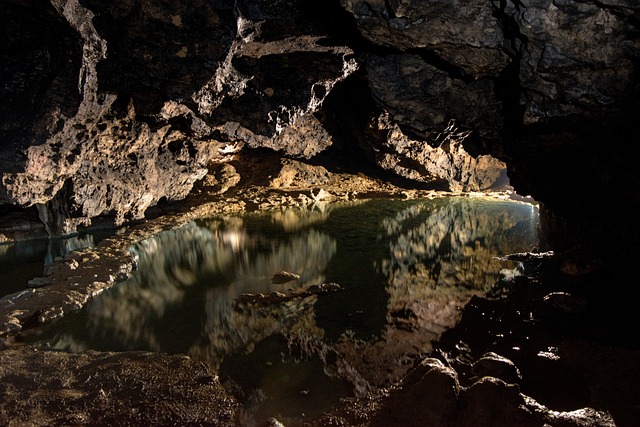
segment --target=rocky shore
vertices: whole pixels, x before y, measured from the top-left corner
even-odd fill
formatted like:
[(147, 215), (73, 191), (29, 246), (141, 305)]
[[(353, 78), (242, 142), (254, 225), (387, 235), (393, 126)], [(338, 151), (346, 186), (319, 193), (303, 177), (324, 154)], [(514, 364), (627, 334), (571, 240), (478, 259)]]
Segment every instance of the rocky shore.
[[(601, 278), (611, 280), (615, 277), (610, 270), (578, 268), (576, 264), (583, 256), (550, 253), (512, 255), (523, 267), (524, 274), (497, 284), (486, 296), (475, 297), (466, 305), (460, 323), (441, 337), (430, 357), (423, 360), (398, 382), (347, 400), (328, 413), (304, 423), (310, 426), (402, 426), (421, 425), (446, 426), (631, 426), (639, 413), (633, 397), (638, 395), (637, 380), (640, 376), (634, 362), (640, 356), (635, 341), (626, 341), (619, 323), (634, 318), (631, 313), (610, 312), (606, 295), (587, 285)], [(140, 352), (108, 353), (91, 352), (72, 354), (35, 349), (20, 342), (21, 330), (31, 328), (78, 309), (103, 290), (125, 279), (135, 268), (137, 262), (128, 248), (135, 242), (193, 219), (219, 213), (336, 202), (340, 200), (373, 197), (448, 197), (454, 193), (410, 189), (361, 174), (330, 173), (324, 168), (274, 156), (269, 162), (263, 156), (243, 159), (242, 165), (258, 162), (240, 173), (225, 164), (224, 173), (216, 173), (181, 207), (167, 206), (156, 217), (124, 229), (94, 248), (75, 251), (51, 266), (36, 287), (0, 299), (3, 330), (0, 375), (3, 399), (0, 423), (8, 425), (89, 425), (114, 423), (120, 425), (242, 425), (241, 406), (220, 384), (215, 371), (201, 363), (185, 357)], [(270, 425), (297, 425), (273, 419)], [(541, 377), (556, 379), (547, 384), (539, 382)], [(587, 330), (595, 320), (600, 330)], [(289, 299), (285, 296), (272, 302), (276, 304)], [(493, 197), (513, 197), (503, 192)]]
[[(144, 0), (2, 0), (0, 10), (0, 244), (40, 237), (59, 237), (107, 227), (115, 233), (94, 247), (75, 251), (53, 263), (25, 289), (0, 298), (0, 425), (241, 425), (242, 407), (221, 388), (214, 371), (192, 360), (159, 354), (52, 353), (22, 345), (21, 333), (82, 308), (92, 298), (131, 275), (138, 262), (129, 247), (156, 234), (214, 214), (313, 207), (377, 197), (406, 199), (487, 194), (497, 197), (531, 196), (540, 204), (541, 254), (553, 250), (553, 256), (522, 255), (523, 274), (497, 286), (486, 296), (476, 295), (466, 306), (460, 320), (404, 379), (346, 402), (309, 425), (411, 425), (418, 422), (441, 426), (635, 426), (640, 418), (637, 287), (634, 281), (640, 197), (635, 146), (640, 105), (640, 4), (630, 0), (516, 0), (455, 2), (404, 0), (215, 0), (166, 1)], [(395, 321), (410, 323), (400, 312)]]

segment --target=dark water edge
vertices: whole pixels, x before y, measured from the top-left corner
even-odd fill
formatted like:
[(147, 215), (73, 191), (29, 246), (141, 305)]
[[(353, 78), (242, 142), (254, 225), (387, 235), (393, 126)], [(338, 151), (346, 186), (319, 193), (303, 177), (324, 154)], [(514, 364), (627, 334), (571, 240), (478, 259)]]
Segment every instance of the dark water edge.
[[(374, 200), (351, 206), (317, 206), (309, 211), (294, 210), (199, 220), (148, 239), (133, 248), (138, 256), (138, 272), (129, 280), (105, 292), (76, 315), (68, 315), (48, 327), (34, 330), (24, 336), (25, 342), (70, 351), (98, 350), (105, 351), (146, 350), (187, 355), (207, 362), (219, 371), (225, 385), (245, 404), (244, 425), (256, 425), (274, 415), (288, 426), (327, 410), (343, 396), (357, 395), (396, 382), (416, 361), (433, 350), (432, 343), (459, 321), (462, 308), (472, 297), (486, 293), (502, 275), (517, 274), (516, 265), (498, 260), (494, 257), (533, 249), (537, 243), (537, 207), (527, 204), (480, 198), (450, 198), (413, 201)], [(243, 293), (295, 292), (326, 281), (340, 284), (341, 291), (264, 306), (239, 305), (235, 300)], [(281, 284), (271, 282), (274, 273), (285, 270), (301, 276), (296, 280)]]
[(105, 229), (65, 238), (51, 238), (45, 237), (8, 243), (0, 245), (0, 298), (23, 290), (29, 286), (28, 281), (44, 274), (47, 266), (63, 257), (68, 253), (78, 249), (94, 247), (102, 240), (114, 234), (116, 230)]

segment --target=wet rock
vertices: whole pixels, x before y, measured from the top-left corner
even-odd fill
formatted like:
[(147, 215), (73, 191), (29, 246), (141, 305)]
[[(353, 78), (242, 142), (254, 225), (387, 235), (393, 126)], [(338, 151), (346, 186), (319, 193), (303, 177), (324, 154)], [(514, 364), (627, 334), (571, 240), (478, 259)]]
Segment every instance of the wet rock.
[(567, 314), (577, 314), (586, 313), (588, 306), (588, 302), (583, 298), (578, 296), (574, 296), (569, 293), (557, 291), (558, 292), (551, 292), (543, 297), (543, 301), (551, 308)]
[(27, 287), (34, 288), (36, 288), (41, 287), (46, 285), (48, 281), (46, 278), (40, 277), (35, 277), (37, 278), (30, 279), (27, 283)]
[(300, 278), (300, 276), (294, 273), (289, 272), (285, 271), (281, 271), (279, 272), (274, 274), (271, 279), (271, 282), (275, 284), (281, 284), (296, 280)]
[(466, 427), (480, 427), (497, 426), (512, 427), (539, 426), (539, 421), (524, 406), (525, 401), (517, 385), (506, 383), (499, 379), (491, 377), (484, 377), (472, 385), (461, 394), (460, 401), (459, 425)]
[(236, 300), (237, 304), (242, 305), (262, 305), (262, 306), (282, 303), (296, 299), (309, 297), (315, 295), (323, 294), (337, 291), (341, 289), (340, 285), (333, 283), (324, 283), (320, 284), (312, 285), (306, 290), (300, 291), (292, 291), (287, 294), (275, 291), (267, 295), (260, 293), (242, 293)]
[(493, 352), (489, 352), (484, 355), (474, 363), (472, 367), (474, 375), (478, 378), (489, 377), (497, 378), (509, 384), (516, 384), (523, 378), (519, 370), (512, 361)]
[(275, 418), (270, 418), (265, 422), (263, 423), (261, 427), (285, 427), (285, 425), (281, 422)]
[(437, 359), (425, 359), (415, 368), (405, 376), (396, 390), (392, 391), (390, 397), (374, 420), (372, 425), (392, 425), (415, 426), (429, 425), (434, 427), (451, 425), (455, 418), (457, 411), (457, 401), (460, 388), (456, 372), (445, 366)]
[(333, 292), (339, 290), (343, 288), (339, 285), (340, 284), (329, 282), (325, 283), (311, 285), (308, 289), (308, 292), (312, 294), (324, 293), (329, 292)]

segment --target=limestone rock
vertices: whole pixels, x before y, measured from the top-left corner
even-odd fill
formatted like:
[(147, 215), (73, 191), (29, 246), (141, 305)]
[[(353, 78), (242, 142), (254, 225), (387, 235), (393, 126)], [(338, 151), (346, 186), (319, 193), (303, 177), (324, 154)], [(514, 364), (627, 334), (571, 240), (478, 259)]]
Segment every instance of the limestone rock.
[(458, 130), (453, 125), (447, 128), (433, 142), (433, 146), (426, 141), (413, 138), (402, 131), (401, 127), (391, 121), (388, 113), (378, 117), (377, 128), (381, 137), (377, 139), (372, 138), (367, 147), (380, 166), (393, 171), (399, 175), (418, 181), (437, 183), (444, 182), (452, 191), (474, 191), (499, 190), (508, 187), (508, 180), (506, 176), (506, 164), (489, 155), (473, 155), (465, 148), (469, 134)]
[[(391, 47), (403, 51), (410, 49), (422, 49), (433, 52), (448, 63), (475, 77), (498, 74), (509, 62), (509, 51), (493, 5), (480, 0), (465, 2), (464, 7), (454, 2), (422, 2), (414, 0), (373, 1), (341, 0), (342, 5), (353, 14), (360, 30), (365, 38), (378, 45)], [(458, 26), (462, 21), (471, 25)]]
[[(228, 1), (166, 4), (145, 0), (129, 0), (115, 4), (98, 1), (56, 0), (43, 9), (27, 0), (13, 0), (1, 7), (0, 12), (12, 26), (1, 41), (10, 49), (3, 52), (3, 98), (3, 102), (0, 203), (27, 206), (36, 205), (50, 235), (65, 235), (90, 226), (93, 218), (112, 214), (116, 225), (143, 218), (146, 210), (161, 200), (183, 200), (196, 182), (206, 175), (209, 161), (229, 161), (229, 147), (267, 147), (300, 157), (310, 157), (332, 144), (331, 137), (314, 116), (335, 84), (358, 69), (351, 48), (326, 44), (311, 12), (294, 0), (275, 14), (272, 6), (244, 4)], [(302, 16), (307, 24), (295, 27)], [(279, 32), (291, 25), (296, 31)]]
[(451, 120), (455, 120), (458, 126), (468, 129), (473, 129), (482, 134), (494, 135), (501, 124), (500, 110), (502, 105), (495, 93), (495, 85), (491, 79), (480, 79), (467, 81), (435, 66), (422, 56), (415, 54), (402, 53), (390, 55), (368, 55), (365, 64), (372, 96), (381, 107), (389, 111), (394, 122), (406, 126), (433, 139), (448, 126)]
[(461, 397), (460, 421), (458, 425), (468, 427), (500, 426), (509, 427), (522, 427), (539, 425), (533, 414), (524, 408), (524, 400), (517, 385), (507, 384), (502, 380), (491, 377), (484, 377), (464, 391)]

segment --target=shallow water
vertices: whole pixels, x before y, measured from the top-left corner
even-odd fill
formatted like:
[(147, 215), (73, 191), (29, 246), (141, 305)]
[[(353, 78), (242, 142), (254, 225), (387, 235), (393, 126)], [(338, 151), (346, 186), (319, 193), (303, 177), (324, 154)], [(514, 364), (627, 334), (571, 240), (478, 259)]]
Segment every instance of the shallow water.
[[(311, 209), (213, 218), (192, 222), (144, 241), (132, 249), (137, 253), (139, 269), (131, 279), (105, 292), (76, 315), (68, 315), (46, 328), (31, 331), (24, 340), (70, 351), (93, 349), (107, 351), (140, 350), (187, 354), (206, 361), (219, 370), (221, 381), (244, 403), (242, 425), (256, 425), (272, 416), (289, 425), (324, 412), (341, 397), (357, 394), (395, 382), (418, 360), (432, 350), (431, 343), (460, 319), (460, 310), (472, 296), (485, 293), (512, 264), (496, 260), (495, 256), (531, 250), (537, 242), (538, 212), (534, 205), (482, 198), (441, 198), (432, 200), (402, 201), (376, 200), (346, 205), (315, 206)], [(342, 290), (262, 306), (239, 304), (235, 299), (243, 293), (298, 292), (323, 282), (336, 282)], [(283, 284), (272, 283), (272, 275), (280, 270), (295, 273), (300, 278)]]
[(65, 238), (42, 238), (5, 244), (0, 244), (0, 275), (1, 279), (0, 286), (0, 297), (24, 290), (28, 285), (29, 280), (43, 275), (47, 265), (74, 250), (95, 246), (103, 239), (113, 234), (111, 230), (103, 230), (98, 232)]

